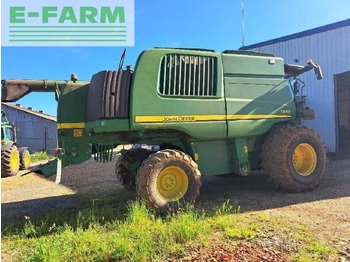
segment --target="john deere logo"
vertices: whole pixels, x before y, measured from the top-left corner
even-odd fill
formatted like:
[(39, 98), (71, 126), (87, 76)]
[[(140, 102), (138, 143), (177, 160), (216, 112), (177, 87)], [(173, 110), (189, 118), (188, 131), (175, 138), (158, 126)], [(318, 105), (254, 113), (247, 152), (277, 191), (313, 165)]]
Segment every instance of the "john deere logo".
[(90, 0), (80, 1), (62, 0), (58, 1), (50, 0), (31, 1), (31, 2), (20, 0), (3, 1), (2, 14), (3, 19), (2, 34), (2, 45), (7, 46), (116, 46), (129, 46), (134, 45), (134, 2), (129, 0)]

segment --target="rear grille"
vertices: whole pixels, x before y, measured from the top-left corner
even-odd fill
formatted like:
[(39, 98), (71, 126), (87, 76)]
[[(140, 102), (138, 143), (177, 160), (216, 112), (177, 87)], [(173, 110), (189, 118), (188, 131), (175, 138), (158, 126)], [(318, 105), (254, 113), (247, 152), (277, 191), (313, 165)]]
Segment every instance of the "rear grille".
[(217, 61), (215, 57), (180, 55), (167, 55), (162, 59), (159, 88), (159, 93), (163, 95), (172, 96), (216, 96), (217, 92), (216, 82), (217, 84)]
[(103, 162), (103, 163), (112, 161), (113, 151), (113, 147), (114, 149), (115, 145), (105, 144), (92, 144), (92, 153), (94, 157), (94, 159), (98, 162)]

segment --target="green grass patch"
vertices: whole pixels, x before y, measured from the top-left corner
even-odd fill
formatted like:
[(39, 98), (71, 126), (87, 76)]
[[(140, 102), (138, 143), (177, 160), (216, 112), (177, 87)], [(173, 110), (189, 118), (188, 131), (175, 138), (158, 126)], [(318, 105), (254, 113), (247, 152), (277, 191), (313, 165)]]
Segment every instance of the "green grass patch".
[(55, 156), (47, 154), (47, 152), (41, 151), (39, 152), (35, 152), (35, 153), (31, 155), (31, 162), (35, 162), (47, 160), (51, 160), (55, 158)]
[[(216, 241), (231, 241), (234, 249), (234, 243), (240, 241), (289, 253), (294, 261), (325, 261), (335, 252), (330, 247), (313, 237), (308, 228), (302, 225), (294, 225), (289, 221), (279, 220), (256, 213), (240, 214), (240, 208), (235, 209), (227, 202), (221, 206), (212, 210), (199, 210), (190, 206), (176, 213), (162, 216), (156, 214), (138, 201), (131, 202), (124, 207), (115, 207), (110, 203), (96, 200), (79, 210), (73, 208), (49, 213), (45, 219), (37, 220), (27, 219), (24, 225), (7, 227), (2, 233), (2, 252), (13, 254), (12, 260), (17, 261), (117, 261), (137, 261), (164, 260), (175, 257), (179, 258), (184, 257), (190, 248), (206, 246), (213, 237)], [(296, 236), (302, 236), (299, 240)]]
[(134, 261), (143, 261), (151, 259), (159, 259), (169, 256), (181, 254), (184, 249), (184, 245), (194, 240), (198, 240), (210, 233), (211, 228), (205, 221), (203, 213), (197, 211), (192, 207), (178, 213), (164, 217), (159, 216), (146, 208), (145, 204), (135, 201), (127, 206), (126, 214), (122, 215), (113, 208), (107, 206), (99, 207), (94, 206), (79, 212), (76, 217), (76, 221), (68, 220), (70, 224), (60, 222), (52, 224), (47, 221), (34, 222), (29, 219), (21, 229), (9, 229), (2, 234), (7, 250), (15, 248), (17, 243), (22, 242), (22, 248), (16, 259), (20, 261), (113, 261), (122, 259)]

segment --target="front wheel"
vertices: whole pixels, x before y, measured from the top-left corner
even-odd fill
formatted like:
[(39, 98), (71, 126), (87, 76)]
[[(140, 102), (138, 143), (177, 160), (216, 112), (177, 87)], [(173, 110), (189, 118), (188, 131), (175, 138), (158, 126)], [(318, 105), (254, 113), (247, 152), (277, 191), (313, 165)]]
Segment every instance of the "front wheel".
[(201, 175), (196, 164), (191, 157), (180, 151), (179, 150), (167, 150), (162, 150), (152, 155), (143, 162), (137, 173), (137, 193), (140, 199), (145, 201), (152, 208), (161, 213), (165, 213), (171, 210), (175, 210), (189, 202), (193, 202), (199, 195), (199, 190), (201, 186)]
[(324, 145), (319, 136), (313, 131), (304, 126), (297, 125), (293, 126), (289, 125), (281, 128), (272, 133), (266, 138), (262, 148), (261, 158), (262, 160), (262, 167), (269, 179), (277, 186), (285, 190), (293, 192), (309, 191), (318, 186), (325, 177), (326, 167), (328, 161)]

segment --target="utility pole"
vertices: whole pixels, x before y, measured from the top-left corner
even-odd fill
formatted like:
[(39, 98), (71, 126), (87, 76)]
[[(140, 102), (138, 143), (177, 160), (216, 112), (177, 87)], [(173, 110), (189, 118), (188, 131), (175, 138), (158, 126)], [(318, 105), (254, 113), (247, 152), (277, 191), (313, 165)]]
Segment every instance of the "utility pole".
[(242, 7), (241, 5), (242, 13), (242, 48), (244, 45), (244, 0), (242, 0)]

